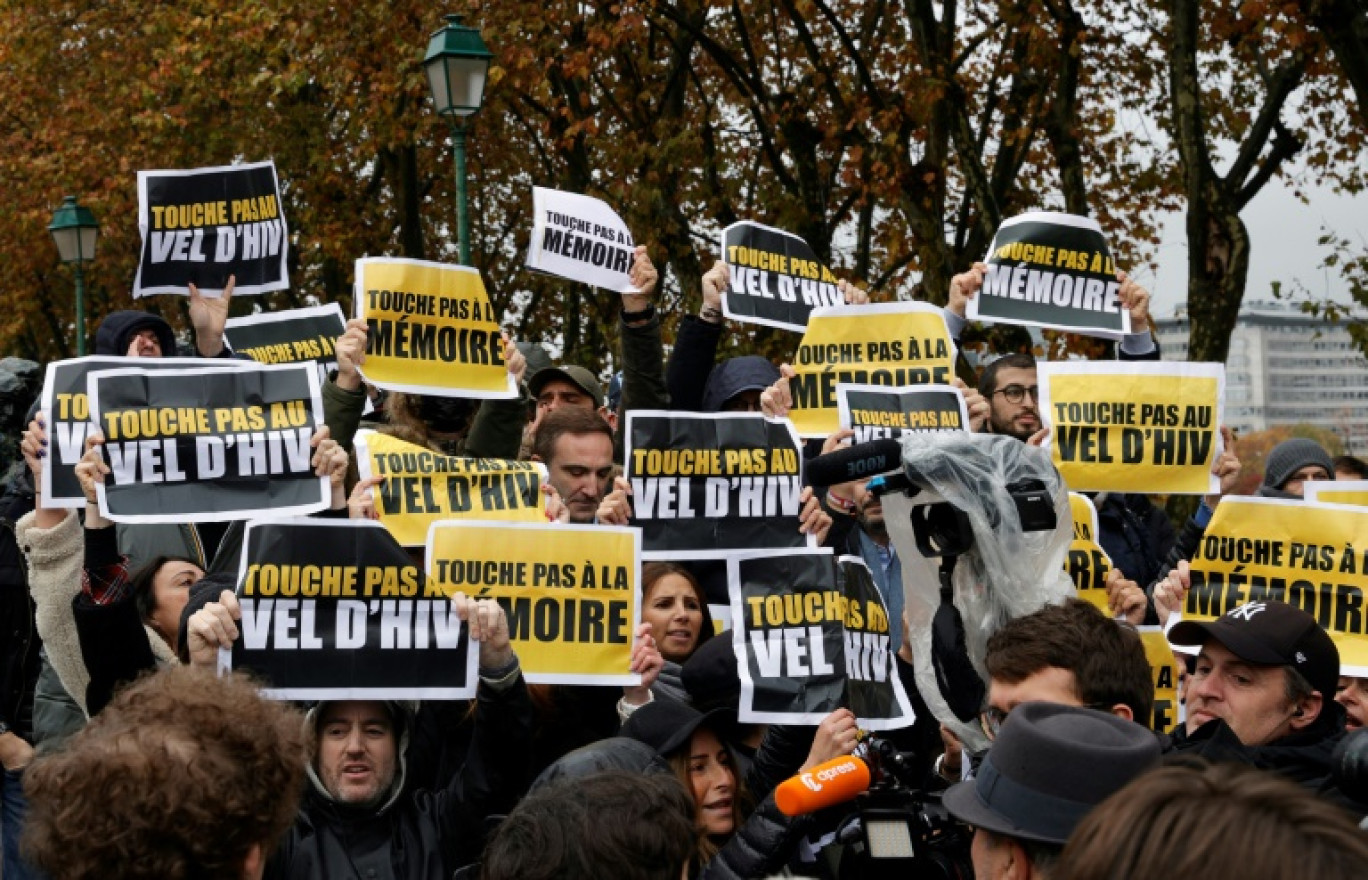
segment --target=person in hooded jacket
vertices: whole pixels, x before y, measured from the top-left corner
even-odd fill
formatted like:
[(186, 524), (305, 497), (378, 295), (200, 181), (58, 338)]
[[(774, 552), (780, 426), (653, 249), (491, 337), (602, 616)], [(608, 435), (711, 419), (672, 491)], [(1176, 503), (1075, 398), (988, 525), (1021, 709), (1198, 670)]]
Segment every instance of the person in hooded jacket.
[[(370, 700), (320, 702), (309, 714), (310, 729), (315, 741), (314, 757), (307, 769), (309, 783), (298, 817), (266, 867), (265, 878), (365, 878), (447, 880), (459, 867), (475, 862), (483, 848), (486, 818), (510, 811), (531, 780), (530, 755), (533, 713), (517, 657), (510, 646), (508, 623), (503, 609), (494, 600), (473, 600), (458, 592), (451, 601), (479, 647), (479, 676), (473, 736), (462, 769), (444, 786), (433, 791), (408, 785), (406, 755), (417, 707), (412, 703)], [(208, 604), (188, 620), (188, 644), (192, 663), (212, 668), (220, 648), (237, 639), (240, 612), (232, 592), (225, 591), (218, 602)]]
[[(1340, 668), (1339, 649), (1313, 616), (1294, 606), (1273, 599), (1243, 603), (1212, 622), (1180, 621), (1167, 630), (1170, 643), (1199, 649), (1186, 689), (1187, 722), (1171, 736), (1171, 749), (1215, 761), (1239, 762), (1275, 772), (1315, 791), (1336, 794), (1331, 756), (1344, 731), (1344, 708), (1333, 700)], [(1156, 597), (1166, 620), (1170, 609), (1179, 607), (1190, 585), (1189, 569), (1185, 564), (1168, 577)]]

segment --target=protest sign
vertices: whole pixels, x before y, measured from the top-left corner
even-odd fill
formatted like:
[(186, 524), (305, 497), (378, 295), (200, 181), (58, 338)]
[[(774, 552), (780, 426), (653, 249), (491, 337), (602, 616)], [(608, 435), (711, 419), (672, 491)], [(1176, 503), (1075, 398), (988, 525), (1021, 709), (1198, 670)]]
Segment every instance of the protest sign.
[(225, 341), (235, 354), (244, 355), (259, 363), (272, 364), (314, 363), (322, 382), (326, 382), (329, 371), (336, 368), (335, 343), (345, 330), (345, 320), (340, 305), (332, 303), (327, 305), (273, 312), (266, 312), (228, 319), (225, 329)]
[(1304, 499), (1309, 502), (1368, 506), (1368, 481), (1360, 480), (1311, 480), (1303, 483)]
[(1054, 212), (1032, 212), (1002, 221), (986, 257), (987, 271), (979, 293), (968, 301), (967, 319), (1045, 327), (1114, 339), (1130, 332), (1130, 313), (1119, 304), (1116, 269), (1100, 226), (1091, 218)]
[(851, 443), (858, 444), (885, 438), (897, 439), (905, 434), (941, 431), (968, 431), (968, 414), (962, 393), (951, 385), (929, 385), (908, 389), (894, 389), (873, 385), (837, 384), (839, 426), (855, 431)]
[(531, 269), (621, 293), (637, 293), (629, 277), (634, 248), (632, 233), (620, 217), (603, 201), (589, 196), (533, 186), (533, 228), (525, 265)]
[(722, 297), (724, 315), (734, 319), (803, 333), (814, 308), (844, 305), (844, 299), (837, 287), (837, 278), (818, 259), (805, 240), (789, 233), (749, 221), (729, 225), (722, 234), (722, 260), (728, 266), (730, 282)]
[(188, 294), (188, 285), (193, 282), (204, 293), (222, 292), (230, 276), (235, 276), (235, 295), (262, 293), (289, 288), (287, 266), (289, 231), (283, 214), (274, 162), (266, 162), (186, 170), (146, 170), (138, 172), (139, 226), (142, 237), (141, 254), (133, 289), (134, 298), (160, 293)]
[(890, 627), (901, 626), (901, 621), (890, 620), (887, 606), (863, 560), (854, 556), (844, 556), (837, 561), (839, 578), (847, 604), (844, 625), (843, 657), (846, 674), (846, 706), (854, 713), (861, 728), (871, 730), (887, 730), (910, 726), (916, 718), (899, 675), (890, 639)]
[(1191, 561), (1191, 585), (1181, 613), (1182, 620), (1212, 620), (1245, 603), (1272, 600), (1284, 601), (1309, 613), (1330, 633), (1340, 652), (1342, 675), (1368, 678), (1368, 631), (1365, 627), (1364, 593), (1368, 588), (1368, 511), (1344, 505), (1328, 505), (1292, 500), (1229, 496), (1221, 500)]
[(83, 454), (85, 440), (91, 426), (89, 402), (86, 391), (88, 378), (92, 372), (135, 365), (146, 370), (170, 370), (191, 368), (238, 369), (241, 363), (226, 359), (172, 358), (131, 358), (119, 356), (91, 356), (50, 362), (47, 367), (40, 405), (46, 418), (48, 453), (43, 470), (41, 491), (45, 507), (82, 508), (86, 500), (74, 471)]
[(1140, 635), (1150, 667), (1155, 689), (1153, 716), (1150, 726), (1153, 731), (1164, 733), (1172, 733), (1181, 721), (1182, 708), (1178, 699), (1178, 688), (1179, 672), (1172, 648), (1165, 637), (1163, 626), (1142, 626), (1136, 628)]
[(1066, 557), (1065, 569), (1069, 574), (1080, 597), (1088, 601), (1111, 617), (1111, 612), (1105, 587), (1107, 574), (1113, 566), (1108, 555), (1098, 542), (1098, 522), (1096, 510), (1090, 498), (1070, 491), (1069, 498), (1073, 521), (1073, 538)]
[(800, 534), (797, 521), (801, 489), (801, 443), (789, 422), (746, 413), (688, 414), (663, 411), (636, 411), (628, 414), (625, 475), (632, 486), (632, 524), (642, 529), (644, 558), (665, 560), (717, 558), (738, 550), (816, 547), (815, 536)]
[(635, 629), (640, 622), (640, 533), (637, 529), (599, 525), (546, 524), (444, 521), (432, 524), (427, 539), (426, 566), (428, 578), (448, 592), (462, 591), (476, 598), (495, 598), (507, 613), (512, 643), (527, 682), (554, 684), (638, 685), (641, 676), (629, 672)]
[(475, 696), (479, 651), (446, 594), (426, 583), (422, 572), (379, 524), (364, 520), (270, 519), (255, 520), (247, 525), (236, 592), (241, 610), (240, 639), (220, 651), (220, 668), (250, 671), (266, 681), (265, 693), (274, 698), (304, 700), (385, 699), (465, 699)]
[(1201, 494), (1219, 492), (1219, 480), (1210, 469), (1223, 450), (1219, 427), (1223, 417), (1224, 369), (1222, 364), (1171, 362), (1070, 361), (1038, 363), (1039, 407), (1043, 421), (1052, 430), (1045, 444), (1052, 451), (1052, 459), (1070, 489), (1146, 493)]
[(747, 723), (816, 724), (837, 708), (849, 706), (865, 728), (886, 729), (905, 726), (914, 720), (889, 647), (888, 611), (861, 560), (844, 556), (838, 563), (828, 549), (733, 556), (727, 560), (732, 614), (732, 635), (742, 687), (739, 719)]
[(317, 373), (308, 365), (240, 365), (235, 369), (201, 368), (162, 370), (128, 367), (91, 373), (88, 382), (91, 417), (106, 439), (101, 449), (111, 473), (96, 487), (100, 511), (107, 519), (123, 523), (174, 523), (234, 520), (269, 514), (305, 514), (326, 508), (332, 498), (329, 479), (313, 474), (311, 439), (321, 421), (322, 409)]
[(903, 302), (815, 309), (792, 364), (797, 376), (788, 381), (794, 404), (789, 415), (802, 438), (824, 438), (839, 428), (837, 384), (873, 385), (892, 388), (949, 384), (953, 378), (954, 347), (940, 309), (925, 303)]
[(365, 365), (360, 368), (365, 380), (388, 390), (440, 396), (513, 399), (519, 392), (504, 363), (502, 335), (477, 269), (402, 258), (364, 258), (356, 261), (355, 316), (366, 321), (369, 331)]
[(540, 489), (547, 477), (545, 465), (535, 462), (469, 458), (444, 455), (379, 432), (361, 429), (354, 438), (359, 475), (365, 480), (378, 475), (386, 478), (373, 491), (376, 509), (382, 522), (402, 546), (424, 546), (430, 525), (439, 520), (462, 519), (519, 521), (545, 523), (545, 496)]

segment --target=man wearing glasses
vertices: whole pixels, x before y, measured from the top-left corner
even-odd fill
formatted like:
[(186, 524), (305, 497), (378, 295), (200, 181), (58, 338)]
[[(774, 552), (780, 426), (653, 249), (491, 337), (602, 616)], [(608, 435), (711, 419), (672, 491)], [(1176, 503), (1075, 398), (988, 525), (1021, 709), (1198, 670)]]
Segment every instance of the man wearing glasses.
[[(1004, 356), (988, 366), (981, 375), (978, 390), (990, 404), (991, 412), (985, 430), (1026, 440), (1043, 427), (1039, 411), (1036, 363), (1033, 355), (1021, 353)], [(1123, 273), (1117, 273), (1121, 286), (1117, 294), (1121, 305), (1129, 311), (1132, 331), (1123, 338), (1118, 348), (1118, 357), (1123, 360), (1158, 360), (1160, 356), (1151, 332), (1148, 312), (1150, 293)], [(952, 277), (947, 305), (943, 312), (950, 335), (958, 342), (966, 323), (967, 305), (981, 287), (987, 267), (982, 263), (975, 263), (969, 270)]]
[(1005, 356), (995, 361), (984, 370), (979, 383), (979, 391), (989, 403), (990, 413), (985, 428), (989, 433), (1004, 434), (1025, 442), (1042, 428), (1042, 423), (1039, 411), (1039, 393), (1036, 363), (1033, 355), (1017, 353)]

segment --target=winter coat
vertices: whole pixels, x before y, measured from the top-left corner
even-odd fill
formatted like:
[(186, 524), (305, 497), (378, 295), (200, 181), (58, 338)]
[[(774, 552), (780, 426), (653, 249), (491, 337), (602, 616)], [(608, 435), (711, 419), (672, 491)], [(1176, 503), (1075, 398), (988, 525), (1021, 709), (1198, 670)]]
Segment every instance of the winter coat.
[[(510, 685), (500, 690), (481, 680), (475, 729), (464, 767), (441, 791), (407, 791), (403, 779), (397, 777), (391, 791), (399, 793), (380, 808), (362, 809), (336, 804), (313, 776), (296, 821), (269, 862), (264, 877), (333, 880), (344, 878), (397, 878), (403, 880), (447, 880), (458, 867), (475, 861), (483, 847), (485, 820), (491, 815), (507, 812), (526, 788), (530, 777), (528, 763), (533, 711), (520, 673)], [(401, 761), (396, 773), (404, 774), (406, 765)]]
[(1154, 581), (1176, 539), (1174, 530), (1163, 511), (1153, 505), (1146, 496), (1139, 494), (1110, 493), (1097, 499), (1098, 529), (1098, 542), (1107, 553), (1113, 566), (1121, 570), (1127, 578), (1144, 586)]
[(35, 688), (40, 666), (39, 655), (41, 644), (36, 625), (36, 608), (28, 589), (26, 564), (15, 535), (14, 520), (33, 507), (33, 499), (30, 472), (24, 467), (9, 486), (4, 498), (0, 500), (0, 720), (21, 738), (32, 742), (32, 714)]
[(806, 835), (813, 822), (812, 815), (789, 817), (780, 812), (772, 794), (769, 794), (720, 850), (696, 875), (701, 880), (756, 880), (773, 876), (784, 869), (795, 854), (798, 844)]
[(43, 641), (48, 662), (59, 678), (62, 687), (85, 711), (85, 695), (90, 679), (82, 659), (71, 602), (80, 591), (83, 553), (83, 531), (79, 517), (69, 512), (59, 524), (49, 529), (36, 528), (36, 512), (29, 512), (16, 523), (16, 537), (27, 558), (30, 591), (35, 603), (38, 632)]
[(1189, 735), (1181, 724), (1169, 739), (1168, 754), (1195, 756), (1215, 763), (1228, 762), (1241, 763), (1278, 774), (1314, 792), (1323, 793), (1334, 790), (1332, 758), (1335, 748), (1343, 737), (1343, 709), (1331, 700), (1326, 705), (1326, 713), (1310, 727), (1263, 746), (1245, 746), (1223, 720), (1214, 720), (1204, 724)]

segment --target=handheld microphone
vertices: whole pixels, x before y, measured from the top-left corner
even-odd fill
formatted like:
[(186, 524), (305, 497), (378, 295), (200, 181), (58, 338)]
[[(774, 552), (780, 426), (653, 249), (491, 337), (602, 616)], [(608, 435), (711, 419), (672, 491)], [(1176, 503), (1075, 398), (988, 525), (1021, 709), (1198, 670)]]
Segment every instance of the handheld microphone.
[(871, 772), (865, 761), (849, 754), (817, 765), (810, 771), (793, 777), (780, 784), (775, 790), (776, 803), (782, 813), (788, 816), (798, 816), (848, 801), (868, 789), (871, 783)]
[(889, 437), (854, 445), (815, 457), (806, 463), (806, 473), (809, 483), (818, 486), (830, 486), (897, 470), (902, 467), (902, 454), (900, 442)]

